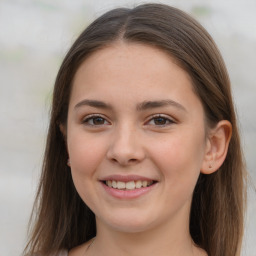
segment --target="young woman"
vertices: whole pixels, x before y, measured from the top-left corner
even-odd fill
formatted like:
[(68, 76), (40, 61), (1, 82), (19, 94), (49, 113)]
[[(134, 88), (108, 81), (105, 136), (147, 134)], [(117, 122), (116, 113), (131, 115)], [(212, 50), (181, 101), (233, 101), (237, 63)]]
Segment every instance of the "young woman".
[(92, 23), (79, 37), (68, 52), (59, 70), (54, 89), (51, 118), (41, 179), (34, 208), (35, 220), (30, 240), (26, 249), (27, 255), (67, 255), (71, 256), (110, 255), (132, 255), (229, 256), (240, 255), (243, 227), (246, 179), (228, 74), (221, 56), (210, 35), (192, 18), (180, 10), (161, 4), (145, 4), (132, 9), (115, 9), (105, 14)]

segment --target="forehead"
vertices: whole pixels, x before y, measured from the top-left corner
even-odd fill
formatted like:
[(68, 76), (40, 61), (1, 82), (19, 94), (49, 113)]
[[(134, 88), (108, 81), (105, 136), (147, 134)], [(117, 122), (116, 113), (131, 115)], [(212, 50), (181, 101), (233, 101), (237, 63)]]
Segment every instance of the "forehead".
[(172, 58), (169, 54), (157, 48), (148, 45), (135, 43), (117, 42), (95, 52), (90, 55), (79, 67), (75, 75), (73, 82), (75, 85), (91, 79), (101, 79), (106, 78), (110, 79), (112, 74), (114, 74), (116, 80), (124, 78), (123, 75), (131, 73), (133, 74), (127, 82), (132, 81), (132, 78), (140, 78), (141, 82), (147, 79), (153, 80), (157, 80), (159, 85), (162, 79), (169, 79), (171, 84), (175, 78), (179, 76), (180, 79), (187, 80), (190, 84), (190, 77), (185, 71), (178, 66), (177, 61)]
[(82, 100), (84, 97), (89, 98), (102, 100), (106, 99), (114, 101), (118, 97), (128, 100), (138, 99), (140, 101), (146, 100), (160, 100), (169, 96), (179, 101), (181, 96), (188, 99), (190, 94), (191, 98), (199, 100), (194, 93), (191, 80), (187, 72), (182, 69), (172, 57), (165, 52), (157, 48), (143, 44), (119, 42), (97, 51), (89, 56), (79, 67), (74, 78), (71, 100)]

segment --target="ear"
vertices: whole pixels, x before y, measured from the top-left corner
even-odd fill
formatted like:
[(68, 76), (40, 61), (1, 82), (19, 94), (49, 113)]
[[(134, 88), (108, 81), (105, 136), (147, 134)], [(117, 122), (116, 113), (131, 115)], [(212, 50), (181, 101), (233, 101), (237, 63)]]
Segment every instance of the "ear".
[(66, 142), (66, 137), (67, 133), (66, 130), (66, 126), (62, 124), (61, 125), (60, 123), (59, 128)]
[(210, 131), (207, 139), (205, 153), (203, 162), (201, 168), (201, 173), (206, 174), (210, 174), (216, 171), (220, 168), (224, 161), (226, 157), (230, 140), (232, 133), (232, 126), (230, 122), (226, 120), (222, 120), (212, 129)]
[(65, 142), (66, 148), (68, 155), (69, 155), (67, 144), (67, 130), (66, 125), (61, 124), (60, 123), (59, 128), (63, 136)]

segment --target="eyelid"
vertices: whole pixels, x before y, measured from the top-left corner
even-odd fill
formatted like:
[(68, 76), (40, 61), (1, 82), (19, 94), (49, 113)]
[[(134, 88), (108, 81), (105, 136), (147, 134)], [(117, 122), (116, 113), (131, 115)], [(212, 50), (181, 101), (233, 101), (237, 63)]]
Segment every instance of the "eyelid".
[(108, 123), (109, 126), (110, 122), (107, 117), (101, 114), (95, 113), (93, 114), (86, 115), (84, 118), (83, 116), (83, 118), (81, 122), (82, 122), (82, 124), (90, 126), (103, 126), (107, 124), (97, 125), (90, 124), (87, 122), (91, 119), (99, 117), (103, 119)]
[(168, 124), (158, 125), (153, 125), (159, 127), (163, 127), (177, 123), (177, 120), (176, 120), (168, 115), (162, 114), (155, 114), (153, 115), (152, 115), (147, 119), (146, 124), (147, 124), (151, 121), (156, 118), (162, 118), (167, 120), (168, 121), (170, 122)]

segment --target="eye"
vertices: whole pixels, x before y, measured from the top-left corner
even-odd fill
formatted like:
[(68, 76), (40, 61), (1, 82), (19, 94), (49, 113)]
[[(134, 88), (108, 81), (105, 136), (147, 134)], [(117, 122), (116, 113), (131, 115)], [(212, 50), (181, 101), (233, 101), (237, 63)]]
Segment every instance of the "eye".
[(149, 126), (150, 125), (159, 126), (164, 126), (169, 125), (175, 123), (172, 119), (166, 117), (161, 115), (156, 115), (158, 116), (155, 116), (148, 121)]
[(99, 115), (89, 115), (91, 116), (87, 116), (82, 122), (84, 124), (92, 126), (96, 126), (109, 125), (109, 122), (103, 117)]

